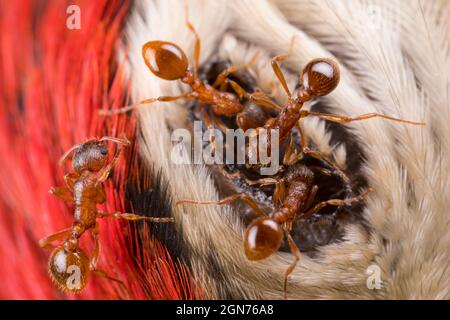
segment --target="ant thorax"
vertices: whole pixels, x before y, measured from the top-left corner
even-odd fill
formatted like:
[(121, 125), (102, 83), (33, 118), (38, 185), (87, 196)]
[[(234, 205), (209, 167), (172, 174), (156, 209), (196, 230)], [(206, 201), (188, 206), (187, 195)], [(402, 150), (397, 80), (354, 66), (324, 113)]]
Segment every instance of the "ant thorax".
[[(234, 163), (230, 164), (208, 164), (221, 198), (236, 194), (246, 193), (254, 199), (262, 209), (269, 213), (273, 213), (275, 209), (273, 201), (274, 185), (260, 186), (262, 185), (249, 183), (266, 177), (261, 175), (258, 166)], [(353, 219), (354, 213), (347, 209), (340, 213), (336, 224), (328, 223), (314, 223), (310, 220), (303, 221), (299, 220), (293, 223), (292, 236), (300, 251), (309, 254), (314, 254), (318, 247), (341, 240), (343, 232), (343, 227), (349, 220)], [(343, 196), (344, 183), (334, 175), (330, 176), (318, 173), (314, 175), (313, 180), (319, 187), (315, 203), (327, 200), (333, 197)], [(202, 121), (202, 129), (205, 133), (209, 126), (205, 121), (205, 113), (211, 116), (212, 106), (200, 104), (196, 100), (187, 103), (189, 107), (188, 118), (188, 126), (194, 135), (194, 121)], [(231, 65), (230, 61), (216, 60), (201, 68), (198, 75), (199, 79), (211, 85), (221, 72)], [(276, 117), (277, 113), (272, 110), (267, 110), (248, 101), (242, 100), (246, 111), (251, 119), (254, 119), (255, 127), (260, 126), (272, 117)], [(237, 83), (248, 92), (253, 92), (256, 87), (256, 81), (246, 70), (238, 70), (237, 72), (230, 74), (228, 78)], [(259, 216), (247, 205), (239, 200), (232, 204), (243, 222), (247, 225)], [(231, 117), (212, 115), (220, 120), (223, 125), (230, 129), (239, 129), (238, 124), (239, 119), (235, 116)], [(299, 163), (307, 167), (326, 167), (322, 162), (305, 154)], [(293, 143), (300, 151), (300, 139), (297, 129), (293, 127), (292, 131)], [(280, 171), (272, 178), (281, 179), (285, 173), (290, 171), (290, 167), (282, 166)], [(280, 146), (279, 160), (281, 165), (287, 147), (286, 142)], [(329, 207), (322, 210), (321, 214), (328, 215), (334, 212), (337, 208)], [(290, 252), (288, 244), (284, 240), (280, 250)], [(210, 141), (203, 141), (203, 150), (211, 148)], [(222, 163), (226, 163), (225, 152), (223, 152), (224, 158)], [(230, 87), (226, 92), (234, 93)], [(216, 125), (215, 129), (220, 130)]]

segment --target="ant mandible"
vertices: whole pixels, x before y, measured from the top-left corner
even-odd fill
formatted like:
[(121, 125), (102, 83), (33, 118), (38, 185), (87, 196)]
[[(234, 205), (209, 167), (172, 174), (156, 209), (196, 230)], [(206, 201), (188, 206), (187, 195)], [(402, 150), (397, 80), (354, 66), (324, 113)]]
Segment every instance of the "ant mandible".
[[(109, 217), (130, 220), (143, 220), (155, 222), (173, 222), (174, 218), (161, 218), (140, 216), (135, 214), (115, 212), (109, 213), (98, 210), (96, 206), (105, 202), (106, 198), (103, 184), (108, 177), (120, 154), (123, 147), (128, 146), (130, 142), (125, 138), (105, 137), (98, 139), (91, 139), (81, 144), (74, 146), (64, 154), (60, 160), (60, 165), (76, 149), (72, 162), (73, 172), (65, 175), (66, 187), (50, 188), (50, 193), (65, 201), (74, 203), (74, 222), (72, 226), (41, 239), (38, 244), (44, 248), (50, 246), (51, 242), (64, 239), (63, 243), (54, 249), (49, 259), (49, 273), (53, 281), (63, 290), (77, 293), (86, 286), (91, 272), (111, 280), (122, 283), (96, 267), (100, 252), (99, 229), (97, 218)], [(79, 247), (79, 239), (86, 231), (90, 231), (96, 244), (91, 258)], [(113, 160), (108, 164), (108, 149), (104, 141), (110, 141), (119, 145)], [(77, 276), (73, 277), (75, 271)]]
[[(314, 175), (313, 170), (317, 167), (310, 167), (297, 163), (287, 168), (280, 178), (265, 178), (262, 185), (275, 184), (273, 196), (274, 211), (269, 215), (261, 209), (255, 200), (245, 193), (236, 194), (217, 201), (180, 200), (175, 205), (188, 204), (203, 204), (224, 205), (229, 204), (237, 200), (241, 200), (251, 207), (255, 213), (263, 216), (253, 220), (247, 228), (244, 234), (244, 251), (248, 260), (255, 261), (267, 258), (276, 252), (282, 244), (283, 231), (291, 251), (294, 255), (294, 260), (285, 272), (284, 281), (284, 289), (285, 299), (287, 295), (287, 285), (288, 277), (294, 269), (301, 256), (300, 252), (291, 235), (292, 225), (297, 220), (309, 218), (316, 215), (321, 209), (328, 205), (340, 207), (349, 206), (364, 199), (372, 189), (368, 189), (359, 195), (342, 199), (331, 199), (312, 205), (318, 190), (318, 186), (314, 184)], [(332, 173), (322, 168), (316, 168), (327, 175)]]

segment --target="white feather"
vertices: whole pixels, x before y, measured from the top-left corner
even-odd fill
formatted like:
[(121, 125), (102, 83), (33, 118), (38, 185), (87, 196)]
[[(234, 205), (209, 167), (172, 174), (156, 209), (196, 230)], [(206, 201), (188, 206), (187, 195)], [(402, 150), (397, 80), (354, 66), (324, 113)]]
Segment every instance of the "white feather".
[[(450, 180), (450, 115), (449, 92), (450, 51), (449, 20), (450, 6), (448, 1), (342, 1), (276, 0), (202, 1), (189, 1), (189, 18), (199, 32), (202, 41), (201, 64), (216, 54), (238, 64), (249, 60), (256, 51), (262, 52), (255, 64), (249, 67), (263, 91), (271, 91), (275, 78), (270, 67), (270, 57), (287, 51), (293, 35), (296, 39), (295, 50), (283, 64), (288, 82), (293, 89), (299, 70), (309, 59), (323, 56), (337, 59), (341, 67), (341, 81), (338, 87), (325, 101), (333, 113), (352, 116), (375, 111), (412, 120), (426, 120), (426, 126), (420, 127), (377, 119), (347, 124), (346, 128), (356, 136), (366, 158), (364, 171), (374, 191), (367, 200), (365, 209), (366, 227), (351, 224), (347, 229), (345, 241), (322, 248), (319, 257), (312, 259), (304, 256), (289, 279), (289, 298), (439, 298), (450, 299), (450, 217), (448, 207)], [(281, 298), (283, 274), (292, 256), (282, 252), (256, 264), (245, 260), (242, 248), (243, 226), (230, 210), (213, 206), (185, 206), (174, 211), (184, 236), (196, 250), (192, 263), (195, 276), (203, 283), (210, 298), (223, 298), (225, 288), (239, 298)], [(177, 83), (160, 80), (150, 73), (141, 59), (141, 44), (153, 39), (173, 40), (187, 52), (192, 62), (194, 38), (184, 24), (184, 7), (182, 1), (138, 1), (129, 19), (126, 31), (129, 64), (128, 73), (133, 85), (133, 94), (135, 99), (177, 94), (186, 89)], [(218, 196), (206, 167), (176, 166), (170, 162), (170, 129), (185, 125), (186, 113), (182, 103), (167, 103), (141, 107), (139, 114), (144, 139), (140, 146), (142, 155), (163, 172), (170, 182), (171, 193), (175, 199), (213, 200)], [(347, 158), (352, 156), (343, 145), (330, 147), (330, 134), (326, 132), (322, 121), (310, 118), (305, 121), (307, 134), (324, 153), (332, 154), (343, 167)], [(383, 286), (380, 290), (368, 290), (366, 269), (372, 264), (380, 267)], [(206, 271), (207, 257), (212, 254), (228, 276), (220, 282)], [(274, 96), (281, 105), (287, 97), (276, 81)]]

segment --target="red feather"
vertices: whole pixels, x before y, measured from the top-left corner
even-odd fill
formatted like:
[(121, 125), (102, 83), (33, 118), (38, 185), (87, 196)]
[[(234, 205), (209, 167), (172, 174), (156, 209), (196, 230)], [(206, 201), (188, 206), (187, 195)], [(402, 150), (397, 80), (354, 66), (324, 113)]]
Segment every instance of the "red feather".
[[(84, 291), (78, 295), (62, 293), (51, 281), (47, 273), (47, 260), (50, 252), (38, 247), (38, 239), (71, 225), (73, 218), (71, 207), (48, 193), (50, 187), (64, 184), (63, 177), (70, 165), (58, 166), (58, 159), (70, 147), (91, 137), (107, 135), (118, 136), (125, 132), (130, 140), (135, 140), (136, 125), (135, 116), (103, 118), (98, 116), (98, 109), (112, 106), (119, 107), (128, 103), (128, 88), (123, 76), (123, 64), (117, 61), (122, 29), (130, 4), (122, 1), (38, 1), (0, 1), (0, 80), (2, 87), (0, 94), (0, 265), (0, 299), (48, 299), (71, 298), (94, 299), (161, 299), (200, 298), (201, 294), (185, 266), (177, 261), (173, 261), (163, 245), (150, 237), (149, 232), (142, 232), (144, 239), (136, 257), (131, 249), (137, 238), (137, 228), (129, 222), (104, 220), (100, 224), (102, 250), (98, 267), (124, 282), (127, 291), (114, 282), (93, 275)], [(139, 170), (136, 161), (136, 151), (134, 148), (121, 158), (112, 178), (107, 181), (107, 211), (123, 211), (127, 207), (124, 192), (127, 172)], [(81, 30), (69, 30), (66, 26), (67, 8), (71, 3), (81, 7)], [(91, 240), (85, 235), (82, 244), (89, 251), (93, 250)]]

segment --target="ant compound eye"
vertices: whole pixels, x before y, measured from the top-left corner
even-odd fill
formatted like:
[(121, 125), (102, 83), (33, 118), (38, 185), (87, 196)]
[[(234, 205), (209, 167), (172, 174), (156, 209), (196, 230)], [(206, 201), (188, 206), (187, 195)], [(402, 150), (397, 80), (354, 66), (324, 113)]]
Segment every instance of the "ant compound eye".
[(92, 146), (92, 150), (96, 150), (101, 156), (106, 156), (108, 153), (108, 149), (106, 145), (102, 142), (98, 142), (94, 145), (96, 146)]
[(282, 231), (281, 226), (271, 219), (266, 217), (262, 217), (255, 220), (250, 224), (245, 233), (244, 240), (245, 254), (249, 260), (260, 260), (268, 257), (277, 251), (281, 244), (282, 236)]
[(301, 87), (300, 91), (305, 90), (303, 91), (312, 96), (323, 96), (327, 95), (335, 89), (339, 82), (340, 78), (340, 73), (338, 65), (333, 60), (324, 58), (318, 58), (320, 59), (315, 59), (309, 62), (303, 70), (301, 76)]
[(55, 283), (59, 285), (62, 290), (73, 292), (79, 292), (86, 286), (89, 276), (90, 271), (89, 266), (89, 259), (85, 253), (80, 249), (76, 249), (73, 251), (66, 251), (63, 246), (59, 246), (51, 254), (49, 262), (49, 272), (52, 279)]
[(108, 153), (108, 149), (103, 145), (100, 149), (100, 151), (101, 155), (106, 156)]
[(142, 49), (142, 54), (145, 62), (153, 74), (165, 80), (175, 80), (183, 77), (188, 67), (188, 61), (186, 56), (182, 49), (173, 43), (162, 41), (153, 41), (145, 43)]

